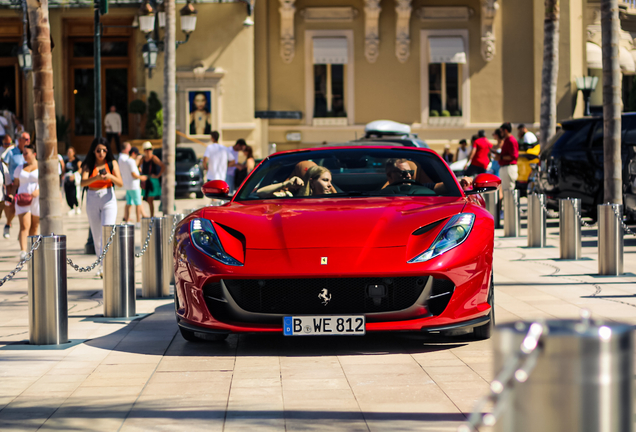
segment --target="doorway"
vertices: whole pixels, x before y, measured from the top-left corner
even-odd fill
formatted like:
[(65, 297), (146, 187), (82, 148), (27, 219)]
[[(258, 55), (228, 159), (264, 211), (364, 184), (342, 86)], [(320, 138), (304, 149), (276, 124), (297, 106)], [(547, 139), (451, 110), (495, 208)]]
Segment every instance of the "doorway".
[[(86, 153), (89, 149), (95, 133), (95, 113), (94, 100), (95, 96), (94, 81), (93, 38), (78, 37), (68, 39), (68, 52), (69, 56), (68, 69), (68, 77), (70, 93), (69, 115), (71, 122), (70, 132), (72, 145), (76, 147), (78, 153)], [(128, 139), (130, 122), (128, 110), (128, 106), (132, 96), (132, 77), (130, 71), (132, 46), (130, 37), (119, 37), (111, 38), (103, 37), (101, 51), (101, 109), (102, 133), (104, 137), (103, 120), (111, 106), (115, 106), (122, 119), (122, 127), (121, 140)]]

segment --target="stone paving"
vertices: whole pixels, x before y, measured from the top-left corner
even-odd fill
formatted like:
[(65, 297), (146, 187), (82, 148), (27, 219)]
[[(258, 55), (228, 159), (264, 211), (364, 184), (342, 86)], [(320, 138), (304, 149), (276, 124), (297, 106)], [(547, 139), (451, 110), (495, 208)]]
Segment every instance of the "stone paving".
[[(146, 317), (135, 320), (103, 320), (102, 281), (93, 274), (77, 273), (69, 268), (69, 336), (73, 342), (58, 349), (28, 346), (27, 289), (26, 272), (19, 273), (13, 281), (0, 288), (0, 431), (56, 430), (61, 431), (238, 431), (257, 430), (269, 431), (453, 431), (463, 422), (475, 403), (486, 392), (493, 373), (490, 341), (472, 342), (459, 338), (453, 339), (425, 338), (419, 335), (370, 335), (358, 338), (287, 338), (277, 335), (254, 335), (232, 336), (224, 343), (189, 343), (182, 339), (176, 326), (172, 300), (137, 300), (137, 311)], [(591, 309), (593, 316), (636, 323), (636, 238), (626, 238), (625, 275), (618, 277), (598, 277), (597, 270), (596, 229), (584, 229), (584, 259), (577, 261), (558, 261), (558, 220), (549, 220), (548, 248), (528, 249), (526, 238), (502, 238), (502, 231), (497, 231), (495, 258), (496, 314), (498, 323), (522, 319), (578, 317), (582, 308)], [(81, 255), (89, 227), (85, 215), (65, 218), (69, 256), (81, 265), (88, 265), (95, 257)], [(0, 239), (0, 276), (5, 275), (16, 263), (18, 254), (16, 221), (10, 240)], [(178, 210), (196, 207), (202, 201), (177, 200)], [(141, 260), (136, 259), (136, 279), (140, 295)], [(137, 250), (141, 242), (137, 232)]]

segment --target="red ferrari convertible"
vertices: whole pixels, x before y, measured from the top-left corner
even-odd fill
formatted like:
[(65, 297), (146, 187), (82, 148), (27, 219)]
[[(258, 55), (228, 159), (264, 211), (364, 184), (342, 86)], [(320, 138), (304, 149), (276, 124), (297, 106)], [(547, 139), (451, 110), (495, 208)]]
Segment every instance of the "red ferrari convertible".
[(479, 193), (496, 191), (500, 178), (486, 173), (476, 177), (470, 190), (464, 190), (444, 161), (432, 150), (400, 147), (356, 146), (282, 152), (266, 158), (250, 175), (232, 198), (228, 197), (228, 185), (222, 181), (207, 182), (202, 189), (206, 197), (229, 200), (225, 205), (206, 207), (187, 216), (176, 228), (174, 255), (176, 317), (181, 333), (186, 340), (222, 340), (232, 333), (276, 332), (286, 336), (363, 335), (367, 332), (404, 331), (448, 334), (471, 334), (477, 339), (489, 338), (494, 321), (494, 299), (492, 277), (494, 231), (493, 217), (486, 211)]

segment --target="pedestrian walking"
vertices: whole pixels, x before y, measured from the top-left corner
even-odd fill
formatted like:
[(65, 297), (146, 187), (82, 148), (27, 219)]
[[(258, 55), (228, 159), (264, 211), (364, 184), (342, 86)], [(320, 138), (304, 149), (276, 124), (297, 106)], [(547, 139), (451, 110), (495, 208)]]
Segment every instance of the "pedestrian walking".
[(524, 124), (518, 124), (518, 133), (519, 143), (523, 145), (523, 150), (527, 150), (532, 148), (538, 143), (538, 139), (534, 133), (530, 132)]
[(467, 160), (470, 155), (471, 150), (472, 149), (468, 148), (468, 144), (466, 140), (462, 139), (459, 143), (459, 146), (456, 153), (456, 157), (455, 159), (456, 161)]
[(236, 165), (236, 160), (233, 155), (226, 149), (227, 148), (219, 143), (218, 144), (219, 134), (216, 130), (211, 133), (211, 143), (207, 146), (202, 163), (204, 171), (206, 171), (206, 181), (217, 180), (221, 180), (226, 181), (228, 167), (232, 167)]
[[(22, 165), (26, 162), (23, 156), (23, 149), (31, 142), (29, 133), (23, 131), (18, 140), (18, 145), (14, 147), (7, 152), (3, 161), (7, 164), (12, 183), (14, 182), (15, 178), (14, 174), (17, 167)], [(15, 203), (13, 199), (16, 192), (16, 187), (12, 184), (8, 186), (8, 206), (6, 202), (4, 210), (7, 219), (4, 227), (3, 236), (8, 239), (10, 236), (10, 230), (15, 213)]]
[(2, 150), (0, 150), (0, 182), (1, 186), (0, 191), (0, 218), (4, 211), (5, 206), (11, 204), (6, 201), (8, 198), (8, 188), (11, 183), (11, 177), (8, 166), (4, 161), (6, 155), (14, 146), (11, 138), (9, 135), (5, 135), (2, 140)]
[(3, 111), (1, 114), (0, 112), (0, 138), (4, 138), (5, 135), (11, 135), (10, 131), (12, 130), (12, 129), (9, 122), (5, 116)]
[[(119, 166), (110, 148), (109, 143), (105, 138), (100, 137), (93, 140), (91, 147), (81, 168), (82, 174), (81, 186), (88, 188), (86, 208), (91, 232), (94, 242), (96, 255), (100, 256), (103, 249), (102, 226), (107, 225), (115, 225), (117, 220), (117, 203), (114, 191), (114, 186), (123, 187)], [(103, 277), (101, 266), (97, 271), (98, 276)]]
[[(240, 183), (236, 184), (235, 177), (237, 169), (241, 169), (244, 167), (236, 162), (235, 165), (227, 167), (226, 182), (230, 188), (230, 194), (233, 194)], [(230, 152), (233, 160), (238, 163), (239, 158), (239, 154), (244, 150), (247, 145), (244, 139), (238, 139), (233, 147), (227, 148), (228, 152)]]
[(474, 140), (471, 153), (465, 167), (465, 176), (472, 177), (479, 174), (485, 173), (490, 163), (490, 151), (493, 147), (492, 145), (485, 136), (485, 130), (479, 130), (476, 139)]
[(122, 143), (122, 151), (119, 156), (118, 160), (125, 191), (126, 189), (126, 202), (123, 221), (127, 223), (131, 221), (130, 213), (131, 207), (135, 207), (137, 227), (140, 227), (141, 217), (147, 217), (142, 205), (141, 184), (141, 176), (137, 164), (135, 156), (139, 154), (139, 150), (135, 148), (135, 153), (132, 153), (132, 148), (129, 142)]
[(493, 174), (499, 176), (500, 172), (500, 165), (497, 160), (496, 155), (500, 153), (503, 142), (503, 135), (500, 129), (496, 129), (492, 135), (495, 141), (495, 143), (491, 150), (493, 158), (491, 168)]
[(244, 149), (243, 148), (243, 153), (246, 159), (244, 164), (242, 164), (238, 167), (237, 167), (234, 180), (236, 190), (243, 182), (249, 174), (255, 167), (255, 160), (253, 154), (253, 150), (251, 146), (246, 145)]
[(449, 144), (445, 144), (444, 150), (442, 154), (442, 157), (447, 164), (449, 165), (453, 163), (454, 159), (454, 157), (450, 150), (450, 148), (451, 148)]
[(501, 181), (502, 179), (501, 187), (503, 191), (514, 189), (518, 174), (517, 166), (518, 154), (518, 142), (512, 134), (512, 127), (510, 123), (506, 121), (500, 128), (504, 139), (500, 154), (496, 156), (501, 168), (500, 167)]
[(110, 112), (105, 116), (104, 121), (105, 130), (107, 139), (109, 144), (114, 140), (116, 147), (116, 152), (119, 154), (121, 151), (120, 138), (122, 130), (122, 120), (120, 114), (116, 112), (116, 108), (114, 105), (110, 107)]
[(40, 209), (39, 202), (38, 163), (36, 157), (35, 145), (28, 145), (24, 146), (23, 153), (25, 163), (15, 168), (13, 184), (17, 192), (15, 196), (15, 212), (19, 218), (20, 230), (19, 234), (20, 256), (20, 260), (24, 260), (27, 255), (27, 236), (36, 236), (39, 229)]
[(80, 175), (81, 162), (77, 157), (74, 147), (69, 147), (67, 151), (67, 156), (65, 160), (65, 171), (63, 185), (67, 204), (71, 208), (67, 215), (82, 214), (78, 200), (79, 192), (79, 186), (81, 182), (81, 173)]
[(165, 170), (165, 166), (157, 156), (153, 154), (152, 144), (148, 141), (145, 141), (142, 146), (143, 156), (140, 162), (141, 181), (143, 182), (144, 200), (149, 203), (150, 217), (154, 217), (154, 198), (160, 198), (162, 192), (160, 179)]

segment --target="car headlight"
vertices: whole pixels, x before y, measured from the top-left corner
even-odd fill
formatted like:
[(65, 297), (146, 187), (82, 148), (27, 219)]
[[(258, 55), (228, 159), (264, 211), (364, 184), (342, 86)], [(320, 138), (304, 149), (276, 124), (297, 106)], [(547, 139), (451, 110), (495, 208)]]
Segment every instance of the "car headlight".
[(475, 215), (471, 213), (461, 213), (451, 218), (446, 224), (430, 247), (425, 252), (410, 260), (409, 263), (418, 263), (427, 261), (440, 255), (458, 246), (465, 241), (471, 231), (475, 219)]
[(192, 177), (194, 177), (200, 174), (200, 169), (198, 165), (194, 165), (189, 171), (189, 175)]
[(193, 245), (200, 251), (214, 259), (224, 264), (232, 266), (242, 266), (243, 264), (226, 253), (216, 232), (211, 221), (204, 219), (195, 219), (191, 221), (190, 232)]

